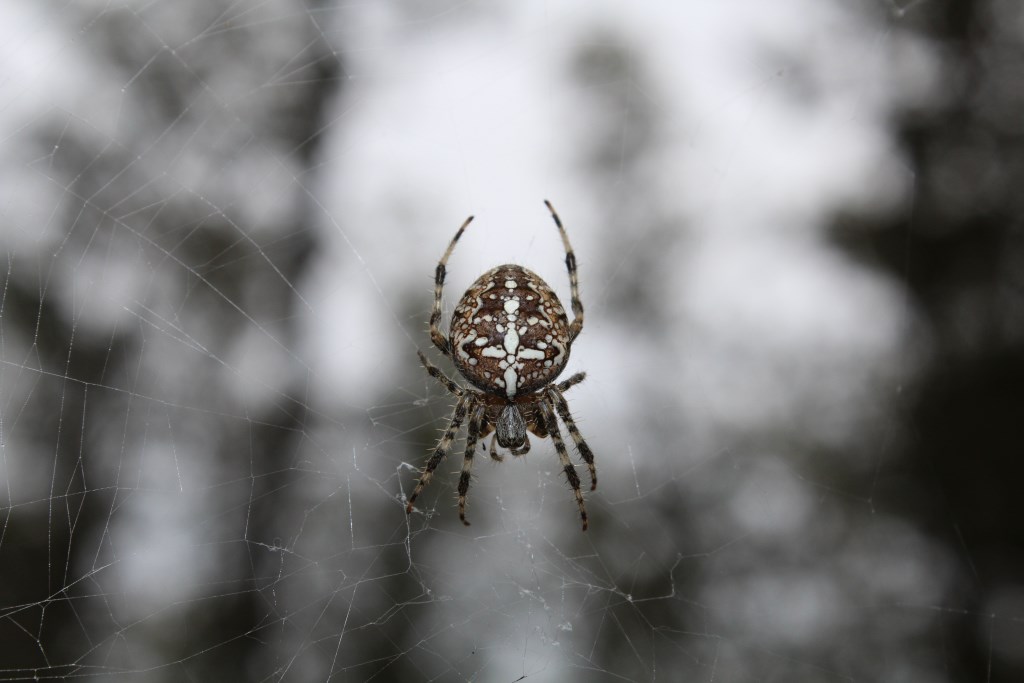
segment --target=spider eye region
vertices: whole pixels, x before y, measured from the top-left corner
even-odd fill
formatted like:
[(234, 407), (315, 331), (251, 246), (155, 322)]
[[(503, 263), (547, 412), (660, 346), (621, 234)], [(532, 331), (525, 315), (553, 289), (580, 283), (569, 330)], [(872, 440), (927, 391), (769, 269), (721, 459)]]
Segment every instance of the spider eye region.
[(526, 440), (527, 425), (517, 405), (512, 404), (505, 407), (500, 414), (495, 427), (498, 444), (504, 448), (513, 449), (520, 448)]
[(450, 335), (454, 362), (460, 373), (469, 381), (484, 392), (511, 400), (535, 391), (554, 380), (565, 367), (569, 357), (570, 341), (566, 312), (554, 292), (539, 276), (523, 267), (509, 264), (497, 267), (485, 273), (472, 284), (456, 306), (452, 319)]

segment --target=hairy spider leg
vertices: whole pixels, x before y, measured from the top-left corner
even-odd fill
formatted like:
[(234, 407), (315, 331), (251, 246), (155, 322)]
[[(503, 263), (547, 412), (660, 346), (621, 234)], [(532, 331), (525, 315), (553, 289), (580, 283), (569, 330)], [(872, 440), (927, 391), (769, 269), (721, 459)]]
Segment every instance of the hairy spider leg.
[(500, 463), (504, 461), (504, 456), (498, 453), (496, 449), (496, 434), (494, 434), (491, 439), (490, 444), (490, 448), (489, 453), (491, 458), (495, 461)]
[(429, 361), (421, 351), (417, 350), (417, 353), (422, 364), (427, 371), (429, 375), (436, 379), (450, 392), (458, 397), (462, 397), (466, 391), (460, 387), (453, 381), (444, 374), (444, 372), (429, 362)]
[(485, 410), (485, 405), (476, 403), (470, 416), (467, 432), (463, 464), (458, 487), (458, 496), (459, 518), (468, 527), (470, 523), (465, 516), (466, 501), (471, 477), (471, 472), (477, 439)]
[(588, 467), (591, 480), (591, 492), (597, 488), (597, 477), (593, 453), (578, 429), (571, 414), (566, 400), (562, 392), (562, 385), (573, 386), (569, 382), (578, 377), (577, 383), (583, 379), (583, 373), (579, 373), (560, 385), (551, 385), (546, 388), (551, 401), (569, 432), (579, 454)]
[(586, 372), (578, 372), (571, 376), (566, 380), (555, 385), (560, 392), (564, 392), (585, 380), (586, 376)]
[(464, 230), (472, 221), (474, 217), (470, 215), (464, 222), (453, 237), (436, 268), (433, 306), (429, 324), (430, 328), (430, 334), (433, 344), (447, 356), (451, 358), (451, 341), (444, 333), (439, 326), (442, 314), (442, 295), (446, 272), (446, 264)]
[(569, 333), (570, 343), (577, 337), (582, 330), (584, 319), (584, 312), (579, 293), (577, 267), (575, 255), (570, 244), (568, 236), (559, 216), (549, 201), (545, 199), (544, 202), (551, 214), (560, 233), (566, 253), (565, 260), (570, 282), (571, 292), (571, 307), (574, 315), (574, 319), (569, 326)]
[(576, 501), (578, 505), (582, 522), (582, 530), (586, 531), (588, 527), (588, 518), (580, 485), (580, 479), (571, 461), (566, 447), (561, 437), (555, 416), (547, 400), (539, 403), (545, 424), (554, 444), (568, 481), (573, 490)]
[(442, 437), (433, 454), (424, 467), (418, 482), (412, 494), (409, 498), (406, 509), (407, 514), (412, 514), (415, 500), (430, 480), (434, 471), (449, 451), (465, 417), (468, 408), (476, 405), (476, 397), (472, 394), (464, 394), (459, 398), (449, 426)]

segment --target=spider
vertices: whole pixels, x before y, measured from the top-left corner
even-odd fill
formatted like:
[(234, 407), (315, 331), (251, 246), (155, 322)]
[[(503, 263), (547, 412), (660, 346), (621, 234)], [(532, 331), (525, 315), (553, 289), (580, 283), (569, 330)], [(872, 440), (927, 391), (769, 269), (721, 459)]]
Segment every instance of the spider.
[(584, 316), (579, 294), (576, 260), (566, 232), (555, 209), (545, 200), (565, 248), (574, 319), (569, 323), (563, 307), (553, 290), (538, 275), (520, 265), (506, 264), (487, 271), (474, 282), (458, 302), (451, 321), (450, 336), (445, 336), (439, 326), (442, 315), (442, 297), (447, 261), (473, 217), (468, 217), (453, 237), (436, 268), (433, 306), (429, 324), (432, 344), (452, 360), (460, 375), (476, 388), (461, 388), (417, 351), (424, 369), (458, 399), (449, 425), (423, 469), (405, 510), (411, 515), (416, 500), (442, 460), (448, 454), (464, 420), (469, 416), (464, 457), (458, 488), (459, 519), (468, 526), (465, 509), (476, 445), (492, 433), (489, 456), (498, 463), (504, 459), (495, 449), (495, 443), (518, 457), (531, 450), (527, 431), (542, 439), (550, 435), (578, 505), (584, 532), (589, 525), (579, 478), (561, 435), (555, 413), (565, 425), (589, 471), (592, 491), (598, 486), (593, 454), (572, 418), (563, 393), (586, 378), (582, 371), (557, 384), (553, 382), (566, 366), (572, 343), (582, 331)]

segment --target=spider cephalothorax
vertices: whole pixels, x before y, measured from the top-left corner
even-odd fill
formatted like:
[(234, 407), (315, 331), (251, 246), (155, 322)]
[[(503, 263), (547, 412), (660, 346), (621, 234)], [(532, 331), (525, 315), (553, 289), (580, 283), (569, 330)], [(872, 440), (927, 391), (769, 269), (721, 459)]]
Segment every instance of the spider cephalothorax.
[(583, 327), (583, 308), (579, 298), (575, 257), (559, 217), (550, 204), (545, 202), (562, 237), (571, 287), (573, 318), (571, 323), (553, 290), (534, 272), (512, 263), (491, 269), (474, 282), (456, 305), (448, 337), (440, 331), (441, 305), (447, 260), (472, 217), (468, 218), (454, 236), (436, 269), (434, 304), (430, 321), (431, 340), (443, 353), (452, 359), (457, 369), (477, 390), (459, 387), (420, 353), (419, 357), (426, 370), (459, 398), (450, 425), (425, 467), (406, 507), (411, 514), (414, 502), (449, 449), (464, 419), (469, 415), (465, 454), (459, 486), (459, 515), (466, 525), (465, 505), (476, 443), (494, 432), (490, 446), (491, 458), (501, 461), (494, 442), (518, 456), (530, 450), (528, 431), (540, 438), (551, 437), (577, 501), (584, 530), (589, 526), (579, 479), (560, 434), (557, 418), (565, 424), (591, 475), (591, 491), (597, 487), (593, 455), (573, 421), (562, 393), (585, 379), (585, 373), (577, 373), (561, 383), (553, 383), (566, 366), (572, 343)]

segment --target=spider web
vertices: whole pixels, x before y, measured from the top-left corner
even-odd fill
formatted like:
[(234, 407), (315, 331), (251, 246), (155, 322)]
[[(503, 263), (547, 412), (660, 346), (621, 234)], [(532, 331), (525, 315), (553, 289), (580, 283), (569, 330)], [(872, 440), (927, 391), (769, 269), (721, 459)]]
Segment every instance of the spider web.
[[(789, 0), (766, 7), (732, 1), (701, 9), (578, 8), (540, 3), (385, 3), (342, 5), (291, 0), (164, 3), (20, 0), (0, 8), (3, 79), (0, 132), (0, 609), (0, 680), (581, 680), (1010, 680), (1024, 665), (1016, 648), (1024, 618), (1019, 582), (995, 582), (985, 611), (957, 597), (979, 561), (953, 515), (941, 515), (935, 535), (897, 504), (892, 482), (908, 442), (905, 391), (932, 353), (919, 311), (895, 279), (844, 254), (824, 234), (838, 213), (907, 218), (918, 195), (917, 179), (887, 125), (895, 111), (929, 103), (937, 90), (938, 51), (902, 26), (906, 17), (929, 8)], [(566, 396), (597, 461), (601, 488), (586, 497), (592, 529), (581, 535), (572, 497), (549, 441), (499, 465), (478, 457), (463, 528), (453, 506), (459, 443), (407, 518), (403, 502), (452, 410), (452, 399), (417, 366), (415, 348), (431, 351), (426, 331), (435, 261), (467, 213), (477, 217), (450, 261), (445, 311), (478, 274), (498, 263), (520, 263), (541, 274), (568, 303), (564, 256), (541, 199), (557, 206), (576, 249), (587, 321), (567, 368), (589, 376)], [(949, 642), (965, 629), (983, 648), (976, 661)]]

